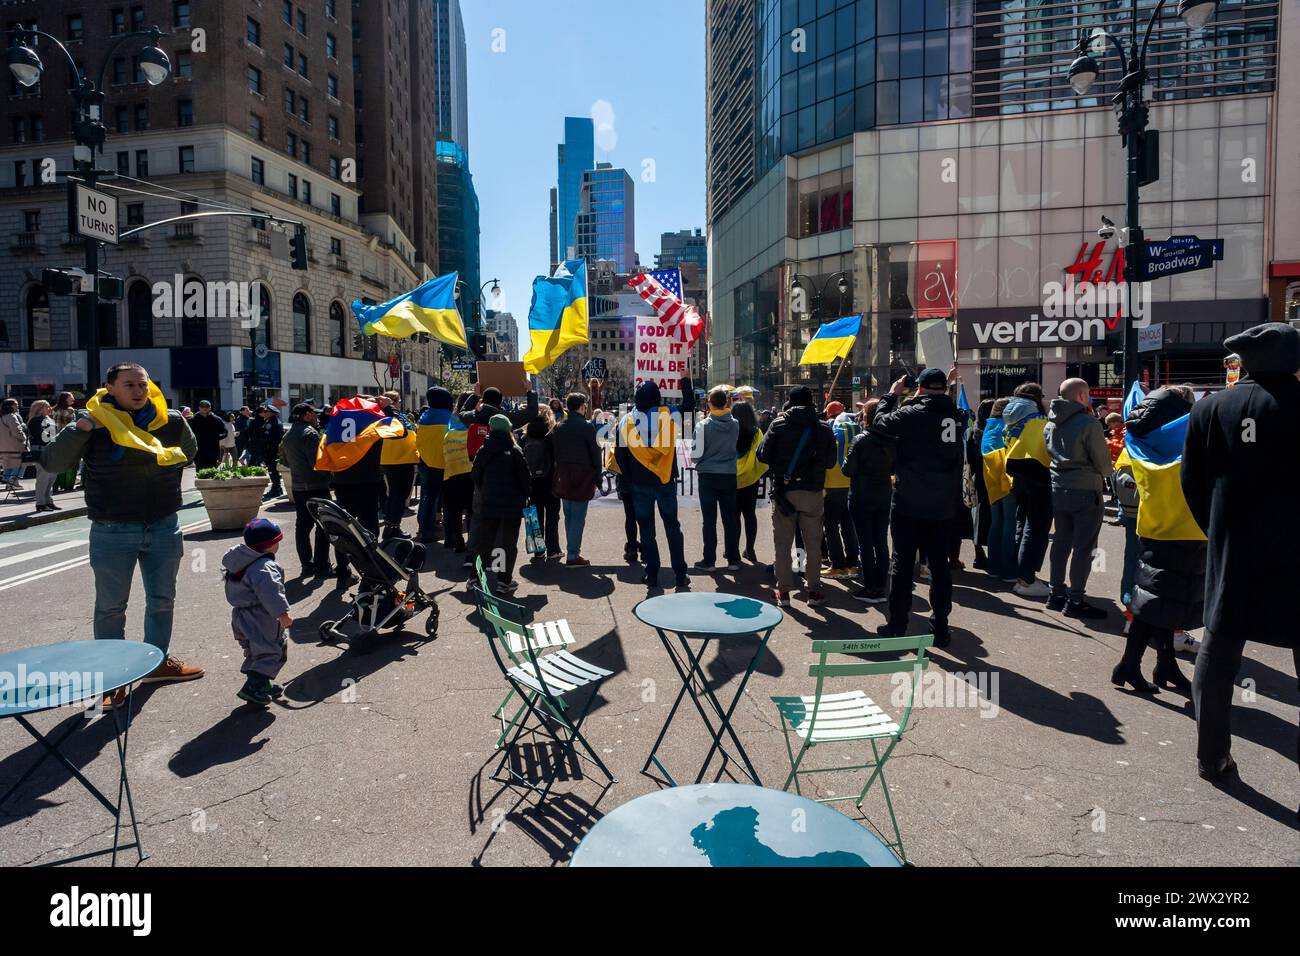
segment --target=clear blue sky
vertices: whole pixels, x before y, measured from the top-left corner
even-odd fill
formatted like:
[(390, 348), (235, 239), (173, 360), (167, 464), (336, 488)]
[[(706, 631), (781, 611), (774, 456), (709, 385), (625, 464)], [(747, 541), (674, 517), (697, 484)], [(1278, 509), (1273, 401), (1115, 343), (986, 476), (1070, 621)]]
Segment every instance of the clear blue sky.
[[(699, 0), (659, 0), (653, 3), (593, 3), (576, 0), (461, 0), (468, 51), (470, 163), (480, 203), (482, 281), (500, 277), (509, 310), (521, 326), (521, 344), (527, 349), (526, 320), (533, 278), (549, 270), (549, 189), (556, 184), (556, 147), (562, 138), (564, 116), (591, 116), (594, 104), (603, 101), (612, 107), (615, 142), (604, 152), (599, 131), (595, 158), (627, 169), (636, 186), (636, 249), (644, 264), (652, 266), (662, 232), (705, 226), (704, 67), (704, 3)], [(642, 182), (643, 160), (653, 159), (655, 182)], [(505, 52), (493, 52), (494, 30), (504, 30)]]

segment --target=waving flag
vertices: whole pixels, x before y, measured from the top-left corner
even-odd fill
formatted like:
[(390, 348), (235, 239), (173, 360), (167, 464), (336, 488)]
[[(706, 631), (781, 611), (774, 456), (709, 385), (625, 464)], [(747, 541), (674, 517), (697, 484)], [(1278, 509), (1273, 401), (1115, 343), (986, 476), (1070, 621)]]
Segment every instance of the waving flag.
[(319, 471), (334, 472), (344, 471), (362, 459), (373, 447), (375, 442), (387, 439), (405, 439), (409, 430), (400, 418), (388, 416), (377, 402), (364, 398), (347, 398), (334, 403), (334, 414), (327, 427), (323, 441), (318, 451), (315, 469)]
[(655, 312), (674, 338), (690, 346), (699, 339), (703, 330), (703, 321), (694, 305), (683, 304), (680, 270), (672, 269), (638, 274), (630, 278), (628, 284)]
[(414, 290), (377, 305), (367, 306), (359, 301), (352, 302), (352, 309), (365, 336), (378, 334), (395, 338), (409, 338), (418, 333), (426, 333), (438, 340), (463, 349), (468, 347), (463, 322), (455, 304), (455, 290), (458, 274), (453, 273), (428, 281)]
[(571, 346), (588, 343), (587, 269), (584, 260), (569, 260), (560, 266), (553, 277), (538, 276), (534, 281), (532, 301), (528, 317), (530, 348), (522, 360), (527, 373), (538, 373), (550, 366)]
[(821, 325), (807, 346), (800, 360), (799, 365), (830, 363), (838, 359), (845, 359), (852, 349), (861, 325), (862, 315), (852, 315)]
[[(1202, 541), (1206, 537), (1191, 514), (1181, 487), (1182, 454), (1190, 415), (1185, 415), (1145, 435), (1139, 437), (1126, 428), (1125, 448), (1116, 463), (1116, 468), (1130, 465), (1139, 493), (1137, 529), (1139, 537), (1160, 540)], [(1135, 382), (1125, 402), (1124, 412), (1125, 420), (1145, 396), (1139, 382)]]

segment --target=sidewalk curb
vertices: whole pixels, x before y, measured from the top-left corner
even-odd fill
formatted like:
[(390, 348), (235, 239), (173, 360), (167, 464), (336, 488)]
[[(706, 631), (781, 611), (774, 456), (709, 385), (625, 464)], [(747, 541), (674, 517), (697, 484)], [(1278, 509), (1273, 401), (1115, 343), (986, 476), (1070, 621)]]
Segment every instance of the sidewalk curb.
[(0, 520), (0, 534), (12, 531), (21, 530), (72, 518), (88, 515), (88, 507), (83, 507), (64, 509), (58, 512), (51, 512), (35, 513), (10, 519)]

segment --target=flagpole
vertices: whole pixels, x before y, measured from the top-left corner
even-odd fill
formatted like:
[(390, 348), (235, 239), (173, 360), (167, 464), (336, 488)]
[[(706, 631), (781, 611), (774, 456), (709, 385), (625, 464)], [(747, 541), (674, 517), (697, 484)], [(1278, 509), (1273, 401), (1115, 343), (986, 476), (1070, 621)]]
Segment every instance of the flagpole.
[(847, 361), (847, 356), (841, 358), (839, 367), (834, 376), (829, 390), (830, 400), (832, 400), (838, 379)]

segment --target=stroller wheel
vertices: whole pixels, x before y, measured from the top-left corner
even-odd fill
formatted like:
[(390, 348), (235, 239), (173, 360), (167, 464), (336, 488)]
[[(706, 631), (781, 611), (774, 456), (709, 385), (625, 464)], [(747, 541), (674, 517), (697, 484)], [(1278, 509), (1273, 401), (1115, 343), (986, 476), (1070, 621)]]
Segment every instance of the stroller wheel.
[(439, 621), (439, 614), (436, 606), (432, 606), (426, 620), (425, 625), (426, 637), (433, 638), (437, 637), (437, 632)]
[(338, 621), (324, 621), (317, 630), (322, 641), (327, 643), (331, 643), (338, 640), (341, 636), (336, 629)]

